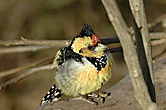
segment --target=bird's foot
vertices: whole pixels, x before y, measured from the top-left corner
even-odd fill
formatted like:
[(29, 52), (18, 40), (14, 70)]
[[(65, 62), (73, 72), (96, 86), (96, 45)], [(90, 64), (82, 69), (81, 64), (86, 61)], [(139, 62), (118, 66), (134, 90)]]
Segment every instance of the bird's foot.
[(90, 98), (94, 97), (100, 99), (104, 104), (106, 97), (107, 97), (111, 95), (111, 93), (103, 92), (99, 93), (95, 92), (91, 92), (93, 93), (88, 94), (88, 97), (92, 97)]
[(105, 98), (111, 95), (111, 93), (101, 92), (102, 93), (93, 92), (88, 94), (86, 95), (88, 96), (84, 97), (81, 95), (78, 97), (72, 98), (67, 100), (82, 100), (92, 104), (99, 105), (97, 104), (99, 103), (92, 98), (96, 98), (102, 101), (103, 104), (105, 102)]
[(83, 96), (78, 96), (80, 97), (77, 97), (69, 99), (67, 100), (82, 100), (87, 102), (91, 104), (98, 105), (98, 102), (94, 101), (93, 98), (89, 97), (84, 98)]

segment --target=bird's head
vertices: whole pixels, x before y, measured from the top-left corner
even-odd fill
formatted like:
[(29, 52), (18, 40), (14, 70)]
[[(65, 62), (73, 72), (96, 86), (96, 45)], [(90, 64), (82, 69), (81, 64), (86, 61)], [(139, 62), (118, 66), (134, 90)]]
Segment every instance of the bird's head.
[(84, 25), (82, 31), (81, 29), (80, 35), (79, 35), (74, 38), (73, 39), (71, 45), (71, 47), (75, 53), (79, 54), (83, 56), (90, 57), (99, 57), (103, 55), (105, 50), (108, 48), (108, 47), (102, 44), (101, 43), (100, 39), (96, 36), (94, 32), (90, 26), (91, 25), (86, 24), (88, 25)]

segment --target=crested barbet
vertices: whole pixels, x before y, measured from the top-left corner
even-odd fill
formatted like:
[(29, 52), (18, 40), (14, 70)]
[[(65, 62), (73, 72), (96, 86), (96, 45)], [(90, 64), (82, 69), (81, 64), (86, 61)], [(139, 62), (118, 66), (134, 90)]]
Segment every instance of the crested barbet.
[[(84, 99), (89, 102), (93, 103), (98, 104), (98, 102), (94, 101), (92, 97), (97, 97), (102, 100), (103, 103), (105, 100), (105, 96), (109, 96), (110, 94), (105, 92), (101, 93), (97, 93), (96, 91), (100, 89), (102, 85), (103, 85), (111, 78), (112, 72), (113, 59), (111, 54), (107, 51), (108, 47), (102, 44), (101, 43), (100, 39), (96, 36), (90, 25), (86, 24), (83, 28), (78, 36), (74, 37), (69, 46), (66, 47), (58, 51), (55, 58), (53, 63), (56, 67), (55, 80), (56, 82), (47, 93), (41, 102), (41, 105), (45, 103), (54, 102), (59, 100), (63, 94), (67, 96), (71, 96), (75, 98)], [(86, 98), (84, 97), (82, 96), (86, 96)]]

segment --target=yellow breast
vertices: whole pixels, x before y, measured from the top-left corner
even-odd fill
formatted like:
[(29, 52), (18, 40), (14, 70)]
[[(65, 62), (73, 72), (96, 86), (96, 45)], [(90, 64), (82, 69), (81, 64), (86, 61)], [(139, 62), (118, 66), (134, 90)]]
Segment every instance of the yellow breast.
[[(75, 64), (75, 67), (71, 66), (71, 63), (67, 64), (64, 64), (68, 66), (61, 67), (64, 69), (59, 69), (62, 71), (59, 71), (55, 74), (57, 74), (55, 78), (59, 88), (61, 89), (64, 94), (70, 96), (74, 96), (85, 95), (89, 93), (94, 92), (101, 88), (101, 86), (107, 82), (110, 78), (112, 74), (112, 60), (108, 58), (107, 63), (107, 65), (99, 71), (97, 71), (97, 70), (89, 61), (85, 60), (83, 64)], [(78, 63), (77, 61), (76, 63)]]

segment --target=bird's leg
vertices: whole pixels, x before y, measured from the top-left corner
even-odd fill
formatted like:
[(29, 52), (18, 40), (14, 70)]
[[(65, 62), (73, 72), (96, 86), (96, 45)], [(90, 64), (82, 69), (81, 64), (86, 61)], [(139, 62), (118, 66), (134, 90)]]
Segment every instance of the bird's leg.
[(98, 105), (98, 102), (94, 101), (93, 98), (87, 96), (86, 98), (80, 95), (80, 96), (73, 98), (67, 100), (82, 100), (92, 104)]
[(98, 105), (98, 102), (94, 101), (93, 97), (94, 98), (96, 98), (100, 99), (104, 104), (105, 100), (106, 97), (111, 95), (111, 93), (101, 92), (102, 93), (93, 92), (88, 94), (87, 95), (85, 99), (82, 95), (81, 97), (81, 95), (78, 97), (70, 99), (71, 100), (82, 100), (92, 104)]
[(101, 92), (102, 93), (93, 92), (91, 93), (89, 93), (88, 96), (89, 97), (93, 98), (91, 97), (99, 98), (104, 104), (105, 100), (106, 97), (111, 95), (111, 93)]

